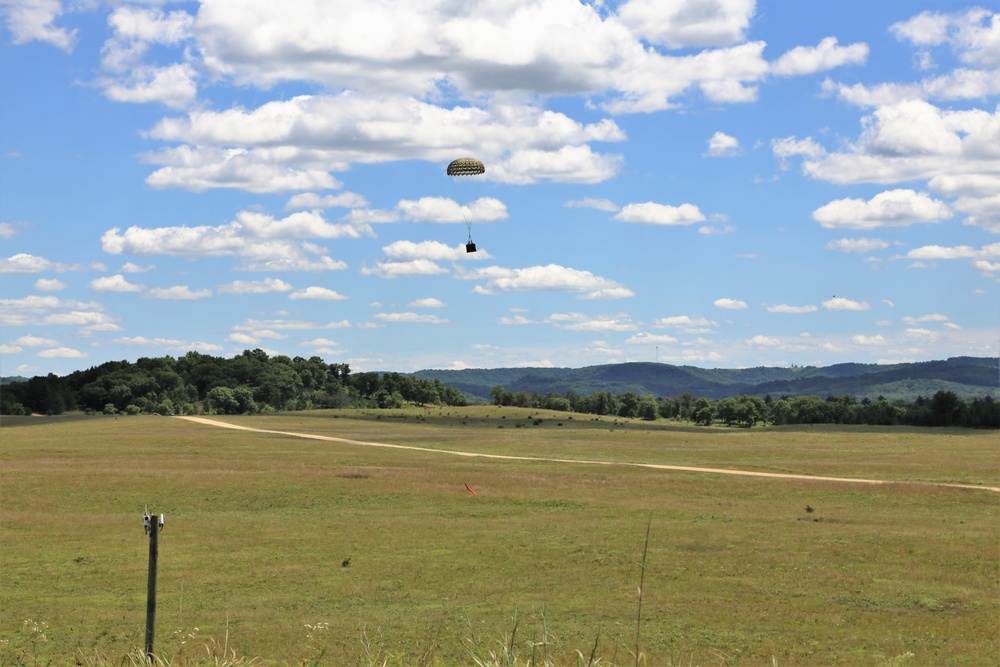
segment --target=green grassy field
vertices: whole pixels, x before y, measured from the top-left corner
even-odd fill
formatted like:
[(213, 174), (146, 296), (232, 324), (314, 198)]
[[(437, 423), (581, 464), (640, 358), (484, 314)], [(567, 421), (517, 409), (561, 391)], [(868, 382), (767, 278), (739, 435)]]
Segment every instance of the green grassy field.
[(0, 664), (69, 664), (106, 655), (114, 665), (143, 641), (148, 543), (140, 523), (144, 506), (167, 515), (160, 542), (156, 651), (177, 665), (199, 656), (212, 640), (265, 664), (464, 665), (510, 646), (521, 664), (574, 664), (595, 645), (602, 665), (634, 665), (644, 542), (649, 527), (639, 646), (647, 665), (1000, 665), (1000, 494), (986, 490), (945, 488), (927, 482), (1000, 486), (1000, 446), (996, 432), (828, 427), (739, 430), (593, 420), (590, 416), (478, 407), (418, 410), (311, 412), (223, 419), (254, 427), (448, 450), (510, 455), (696, 466), (899, 481), (883, 486), (742, 477), (612, 466), (461, 457), (450, 454), (369, 447), (229, 430), (161, 417), (4, 418), (0, 433)]

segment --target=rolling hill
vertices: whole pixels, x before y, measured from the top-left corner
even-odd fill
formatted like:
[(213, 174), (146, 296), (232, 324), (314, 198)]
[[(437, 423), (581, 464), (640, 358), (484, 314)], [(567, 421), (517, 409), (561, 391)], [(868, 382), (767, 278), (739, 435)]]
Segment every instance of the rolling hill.
[(423, 370), (410, 374), (420, 379), (437, 379), (477, 399), (490, 401), (490, 387), (501, 384), (507, 391), (545, 394), (551, 392), (564, 395), (570, 390), (582, 396), (598, 392), (651, 394), (657, 397), (675, 396), (684, 392), (715, 399), (744, 394), (759, 396), (850, 395), (858, 399), (883, 397), (890, 400), (912, 401), (920, 396), (929, 397), (939, 390), (951, 391), (963, 398), (991, 396), (1000, 400), (1000, 358), (955, 357), (945, 360), (882, 365), (876, 364), (846, 363), (823, 367), (760, 367), (741, 369), (711, 369), (646, 362), (639, 362), (572, 368), (547, 368), (543, 367), (447, 370)]

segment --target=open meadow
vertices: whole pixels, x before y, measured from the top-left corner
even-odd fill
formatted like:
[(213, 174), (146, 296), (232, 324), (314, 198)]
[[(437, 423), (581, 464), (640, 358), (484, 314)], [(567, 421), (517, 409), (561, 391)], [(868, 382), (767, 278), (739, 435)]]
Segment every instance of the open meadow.
[[(864, 427), (704, 428), (664, 422), (643, 423), (533, 410), (481, 406), (380, 411), (323, 411), (210, 419), (262, 429), (424, 448), (388, 448), (220, 428), (171, 417), (4, 418), (0, 432), (0, 664), (122, 664), (123, 656), (143, 643), (148, 543), (141, 522), (144, 507), (166, 516), (160, 539), (156, 649), (170, 664), (180, 665), (223, 648), (258, 664), (404, 665), (553, 664), (635, 665), (637, 647), (645, 665), (1000, 665), (1000, 492), (940, 485), (1000, 486), (1000, 440), (996, 431)], [(747, 471), (889, 480), (886, 485), (725, 475), (632, 466), (462, 456), (425, 449), (521, 457), (738, 469)]]

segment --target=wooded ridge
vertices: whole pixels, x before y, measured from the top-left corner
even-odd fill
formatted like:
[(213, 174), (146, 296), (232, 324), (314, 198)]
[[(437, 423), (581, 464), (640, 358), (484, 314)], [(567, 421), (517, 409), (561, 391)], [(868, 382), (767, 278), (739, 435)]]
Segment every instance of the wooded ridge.
[(565, 394), (571, 392), (583, 396), (598, 392), (649, 394), (658, 397), (668, 397), (687, 392), (695, 396), (717, 399), (742, 395), (765, 397), (816, 395), (821, 397), (849, 395), (858, 400), (883, 398), (890, 401), (913, 402), (919, 397), (929, 397), (939, 391), (950, 391), (962, 398), (985, 397), (1000, 399), (1000, 358), (955, 357), (945, 360), (880, 365), (876, 364), (846, 363), (829, 366), (760, 367), (740, 369), (712, 369), (647, 362), (622, 363), (574, 368), (548, 368), (544, 367), (448, 370), (424, 370), (411, 374), (420, 379), (436, 379), (469, 395), (484, 400), (491, 400), (490, 389), (498, 384), (512, 392)]

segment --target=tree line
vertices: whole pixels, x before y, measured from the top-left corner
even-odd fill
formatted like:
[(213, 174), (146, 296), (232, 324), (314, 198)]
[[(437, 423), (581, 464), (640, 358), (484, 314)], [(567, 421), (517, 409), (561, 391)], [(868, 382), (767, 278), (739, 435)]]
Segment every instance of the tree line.
[(352, 373), (348, 364), (329, 364), (316, 355), (308, 359), (281, 355), (270, 356), (259, 348), (230, 358), (215, 357), (191, 351), (181, 357), (140, 358), (136, 362), (112, 361), (62, 377), (51, 374), (0, 386), (0, 414), (11, 415), (43, 414), (56, 415), (69, 411), (111, 414), (244, 414), (324, 408), (370, 407), (395, 408), (406, 404), (462, 406), (468, 404), (462, 392), (437, 380), (424, 380), (396, 373)]
[(652, 395), (638, 395), (632, 392), (619, 393), (597, 392), (582, 396), (570, 390), (564, 396), (553, 392), (545, 394), (507, 391), (502, 385), (494, 385), (489, 392), (493, 404), (499, 406), (515, 406), (649, 420), (660, 418), (688, 421), (707, 426), (714, 424), (749, 427), (761, 424), (783, 425), (800, 424), (840, 424), (938, 426), (953, 426), (977, 428), (1000, 428), (1000, 403), (990, 396), (965, 401), (952, 391), (938, 391), (930, 398), (918, 397), (914, 402), (889, 402), (881, 396), (874, 400), (865, 397), (859, 401), (850, 395), (830, 396), (825, 399), (815, 396), (782, 396), (776, 400), (769, 396), (761, 397), (744, 395), (714, 400), (685, 392), (673, 397), (656, 398)]
[[(135, 362), (113, 361), (65, 376), (51, 374), (0, 386), (0, 415), (57, 414), (72, 411), (111, 414), (236, 414), (328, 408), (397, 408), (407, 404), (462, 406), (468, 403), (463, 392), (436, 379), (421, 379), (398, 373), (352, 373), (348, 364), (327, 363), (320, 357), (271, 356), (257, 348), (227, 359), (191, 351), (181, 357), (140, 358)], [(713, 400), (686, 392), (665, 398), (630, 393), (595, 392), (587, 395), (507, 391), (501, 384), (491, 387), (490, 398), (496, 404), (647, 420), (662, 418), (703, 424), (751, 427), (761, 424), (839, 424), (953, 426), (1000, 429), (1000, 403), (989, 396), (964, 400), (951, 391), (940, 391), (909, 403), (865, 398), (859, 401), (850, 396), (782, 396), (778, 398), (744, 395)]]

